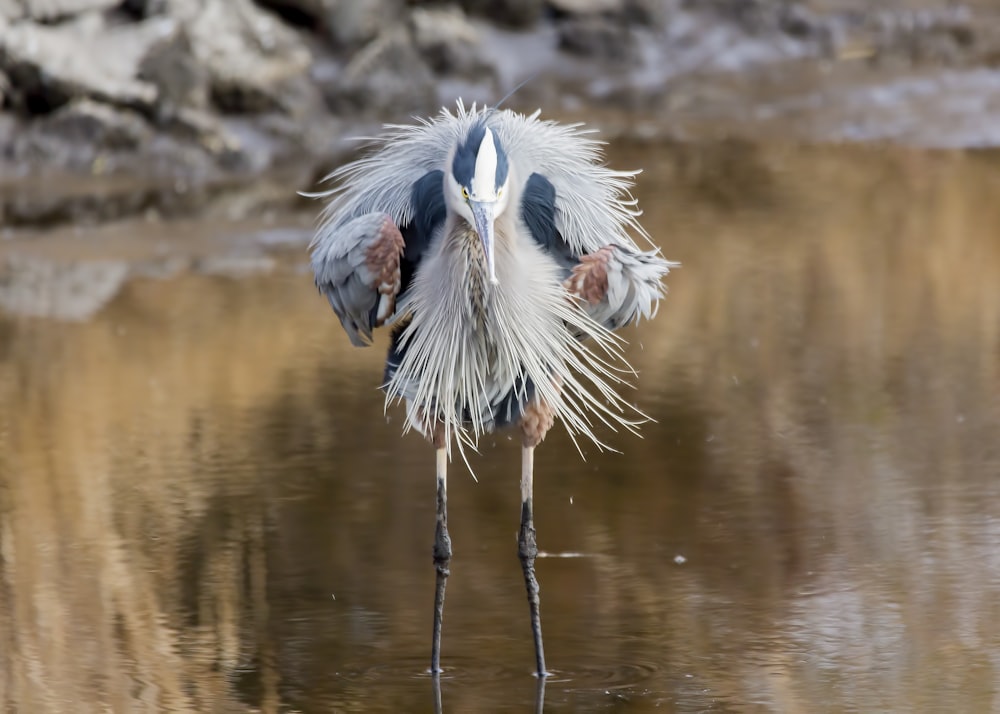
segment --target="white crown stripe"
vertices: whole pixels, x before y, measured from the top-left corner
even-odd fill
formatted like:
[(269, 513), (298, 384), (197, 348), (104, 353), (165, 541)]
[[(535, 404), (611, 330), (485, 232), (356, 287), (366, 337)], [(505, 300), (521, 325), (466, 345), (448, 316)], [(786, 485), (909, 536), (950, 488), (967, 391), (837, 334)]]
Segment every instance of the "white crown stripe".
[(496, 191), (496, 174), (498, 159), (493, 135), (490, 129), (486, 127), (484, 135), (477, 154), (474, 173), (471, 181), (472, 196), (473, 200), (494, 200)]

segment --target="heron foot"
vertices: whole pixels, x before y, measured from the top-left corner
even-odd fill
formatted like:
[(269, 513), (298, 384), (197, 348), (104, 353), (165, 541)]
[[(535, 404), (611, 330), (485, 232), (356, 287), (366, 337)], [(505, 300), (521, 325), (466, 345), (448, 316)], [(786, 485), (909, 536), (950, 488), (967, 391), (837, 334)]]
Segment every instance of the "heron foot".
[(563, 282), (566, 290), (591, 305), (595, 305), (605, 299), (608, 293), (609, 285), (609, 265), (614, 255), (615, 247), (608, 245), (590, 254), (581, 256), (580, 261), (572, 270), (571, 275)]

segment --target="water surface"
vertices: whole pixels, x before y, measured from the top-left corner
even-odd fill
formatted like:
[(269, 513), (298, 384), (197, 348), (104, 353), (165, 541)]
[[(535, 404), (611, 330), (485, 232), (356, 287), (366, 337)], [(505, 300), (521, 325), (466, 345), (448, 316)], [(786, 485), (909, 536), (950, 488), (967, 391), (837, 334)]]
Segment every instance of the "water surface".
[[(556, 430), (536, 453), (536, 519), (540, 547), (551, 556), (538, 561), (548, 664), (546, 712), (657, 711), (1000, 711), (1000, 201), (1000, 163), (993, 154), (773, 147), (731, 144), (622, 149), (613, 163), (646, 166), (639, 192), (647, 226), (669, 258), (682, 261), (657, 320), (626, 331), (640, 386), (631, 396), (653, 419), (643, 436), (605, 434), (622, 453), (577, 452)], [(17, 712), (182, 711), (434, 711), (435, 693), (427, 674), (433, 592), (434, 452), (417, 436), (401, 437), (401, 410), (383, 411), (378, 385), (384, 348), (353, 350), (297, 259), (281, 258), (276, 269), (238, 278), (186, 269), (164, 277), (135, 275), (89, 320), (62, 321), (7, 315), (0, 324), (0, 703)], [(441, 699), (445, 712), (535, 711), (537, 691), (516, 541), (519, 509), (517, 441), (501, 432), (473, 460), (478, 484), (459, 463), (450, 472), (450, 524), (454, 551), (445, 618)]]

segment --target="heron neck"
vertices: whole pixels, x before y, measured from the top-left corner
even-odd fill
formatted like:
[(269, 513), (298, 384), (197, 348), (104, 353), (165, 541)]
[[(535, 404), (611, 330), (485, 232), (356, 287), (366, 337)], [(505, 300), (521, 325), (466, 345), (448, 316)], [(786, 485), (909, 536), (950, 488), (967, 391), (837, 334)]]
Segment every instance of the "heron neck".
[[(482, 241), (474, 227), (460, 217), (452, 216), (446, 225), (442, 250), (451, 260), (460, 262), (470, 278), (477, 272), (486, 280), (487, 271), (486, 258)], [(496, 218), (494, 225), (494, 251), (499, 253), (507, 249), (512, 226), (509, 211), (505, 212)], [(500, 264), (497, 265), (498, 279), (502, 280)]]
[[(474, 323), (481, 324), (486, 322), (492, 298), (497, 288), (490, 283), (483, 242), (474, 227), (458, 216), (451, 216), (445, 228), (440, 250), (443, 265), (447, 265), (456, 288), (464, 294), (464, 302)], [(509, 252), (510, 219), (505, 212), (494, 221), (494, 249), (497, 279), (502, 284), (509, 275), (508, 262), (502, 259)]]

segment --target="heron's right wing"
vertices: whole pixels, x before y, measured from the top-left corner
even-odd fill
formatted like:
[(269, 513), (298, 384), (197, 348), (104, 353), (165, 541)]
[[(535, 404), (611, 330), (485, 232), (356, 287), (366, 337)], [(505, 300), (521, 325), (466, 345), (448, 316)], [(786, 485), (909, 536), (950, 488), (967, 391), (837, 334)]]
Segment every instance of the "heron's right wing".
[(434, 169), (413, 183), (410, 193), (413, 208), (409, 222), (399, 227), (391, 214), (375, 211), (328, 222), (320, 229), (312, 245), (311, 262), (317, 286), (327, 297), (353, 344), (364, 347), (372, 342), (372, 329), (383, 325), (394, 316), (398, 300), (404, 296), (426, 248), (445, 218), (442, 171)]
[(321, 233), (312, 247), (311, 261), (317, 287), (324, 293), (340, 320), (354, 346), (367, 346), (372, 341), (372, 329), (385, 323), (393, 313), (401, 285), (400, 263), (405, 251), (404, 239), (391, 217), (383, 213), (370, 213), (353, 218), (338, 226), (335, 231)]

